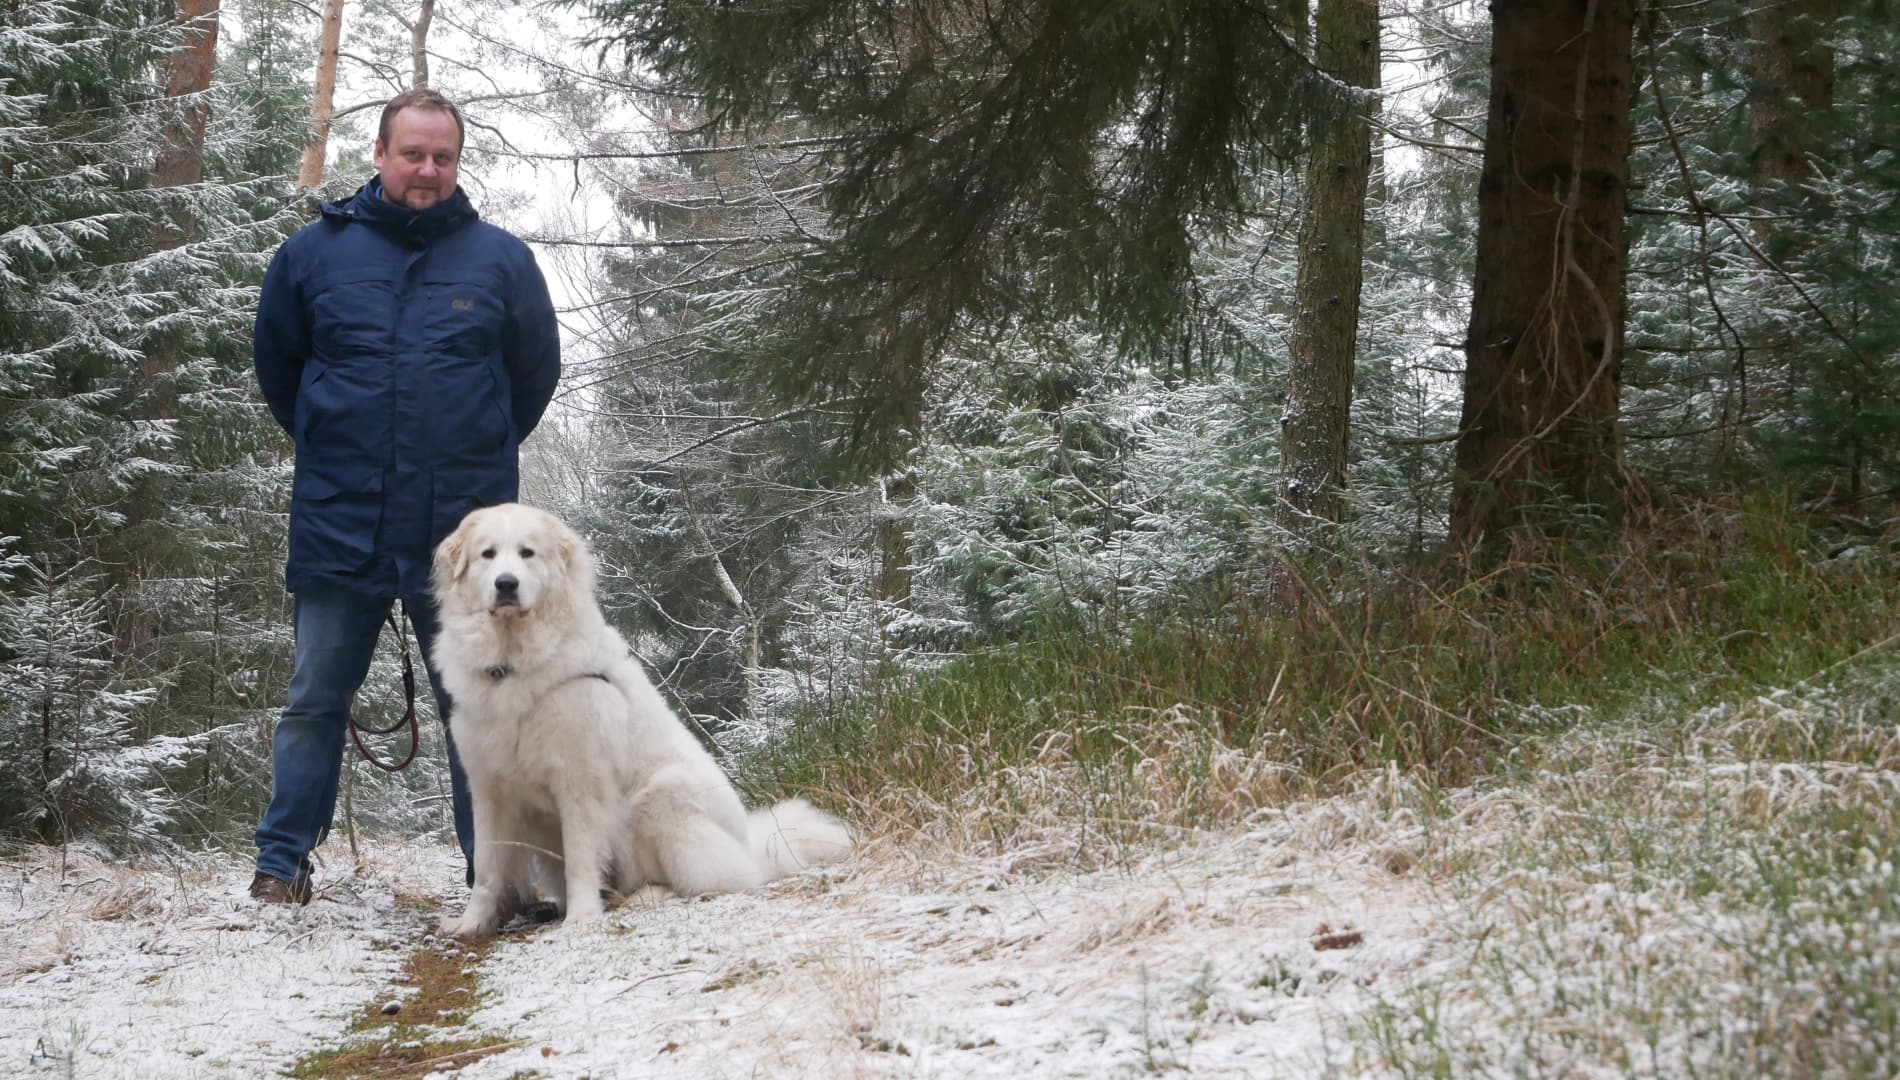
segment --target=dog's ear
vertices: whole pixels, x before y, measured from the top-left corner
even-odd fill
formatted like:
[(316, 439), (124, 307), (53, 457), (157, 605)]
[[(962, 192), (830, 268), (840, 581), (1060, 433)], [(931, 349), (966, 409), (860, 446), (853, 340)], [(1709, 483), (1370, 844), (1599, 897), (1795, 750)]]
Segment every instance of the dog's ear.
[(560, 560), (564, 569), (571, 571), (578, 569), (578, 561), (583, 553), (583, 543), (577, 534), (563, 524), (558, 531), (557, 547)]
[(438, 591), (465, 574), (468, 567), (466, 547), (470, 522), (474, 516), (472, 513), (463, 519), (456, 529), (438, 545), (433, 555), (432, 572), (433, 581)]

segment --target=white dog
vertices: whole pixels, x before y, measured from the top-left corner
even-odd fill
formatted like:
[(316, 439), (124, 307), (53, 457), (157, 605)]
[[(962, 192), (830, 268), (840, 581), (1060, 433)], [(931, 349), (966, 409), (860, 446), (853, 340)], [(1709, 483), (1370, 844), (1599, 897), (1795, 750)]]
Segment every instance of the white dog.
[(474, 890), (464, 914), (443, 920), (442, 931), (461, 937), (484, 936), (535, 900), (537, 883), (563, 909), (570, 926), (601, 916), (603, 886), (625, 894), (652, 883), (684, 895), (747, 890), (810, 865), (841, 859), (850, 851), (852, 836), (843, 823), (797, 799), (748, 814), (727, 775), (658, 693), (620, 635), (605, 622), (594, 599), (592, 562), (584, 541), (551, 514), (510, 503), (475, 511), (435, 550), (432, 581), (442, 623), (432, 655), (452, 702), (451, 728), (472, 794), (476, 845)]

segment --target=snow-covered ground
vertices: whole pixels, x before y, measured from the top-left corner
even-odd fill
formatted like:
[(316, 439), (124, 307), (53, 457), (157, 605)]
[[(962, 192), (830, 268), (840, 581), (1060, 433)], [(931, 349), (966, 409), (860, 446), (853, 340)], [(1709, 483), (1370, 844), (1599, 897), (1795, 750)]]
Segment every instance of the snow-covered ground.
[[(1063, 850), (1025, 851), (986, 861), (872, 845), (850, 864), (778, 884), (759, 894), (697, 900), (637, 898), (596, 928), (509, 934), (479, 969), (485, 1003), (468, 1022), (479, 1037), (515, 1047), (460, 1070), (463, 1077), (558, 1076), (1099, 1076), (1183, 1067), (1197, 1075), (1312, 1076), (1338, 1048), (1337, 1025), (1375, 981), (1425, 951), (1433, 904), (1415, 884), (1348, 848), (1329, 853), (1282, 819), (1107, 871), (1067, 873)], [(427, 895), (459, 904), (457, 863), (448, 849), (388, 845), (367, 850), (359, 876), (334, 883), (308, 910), (259, 910), (243, 896), (250, 867), (230, 860), (169, 872), (120, 868), (44, 850), (7, 862), (0, 892), (0, 1074), (159, 1077), (254, 1076), (286, 1069), (311, 1052), (341, 1044), (352, 1017), (371, 1004), (404, 996), (395, 978), (408, 951), (432, 931), (413, 901)]]
[(41, 849), (8, 859), (0, 873), (0, 1012), (0, 1075), (23, 1075), (38, 1067), (54, 1075), (179, 1077), (267, 1075), (342, 1031), (348, 1015), (401, 965), (405, 936), (414, 933), (392, 904), (393, 875), (381, 873), (302, 913), (262, 912), (244, 894), (249, 870), (231, 861), (158, 869), (129, 870), (80, 853)]
[(1176, 1071), (1195, 1076), (1900, 1076), (1900, 750), (1900, 674), (1845, 696), (1822, 690), (1772, 695), (1690, 715), (1568, 727), (1530, 746), (1507, 778), (1446, 792), (1390, 770), (1365, 773), (1337, 795), (1259, 811), (1246, 822), (1096, 869), (1079, 866), (1088, 823), (1059, 823), (1004, 851), (876, 834), (847, 863), (780, 882), (756, 894), (702, 900), (639, 896), (593, 927), (510, 932), (486, 955), (434, 938), (431, 908), (463, 902), (454, 852), (417, 843), (369, 846), (355, 863), (331, 850), (310, 908), (258, 910), (244, 895), (251, 867), (228, 856), (136, 869), (77, 852), (31, 849), (0, 858), (0, 1075), (156, 1078), (271, 1076), (319, 1052), (389, 1035), (351, 1031), (369, 1008), (414, 993), (399, 976), (411, 952), (448, 949), (475, 966), (479, 1006), (446, 1038), (495, 1051), (453, 1073), (465, 1077), (1100, 1077)]

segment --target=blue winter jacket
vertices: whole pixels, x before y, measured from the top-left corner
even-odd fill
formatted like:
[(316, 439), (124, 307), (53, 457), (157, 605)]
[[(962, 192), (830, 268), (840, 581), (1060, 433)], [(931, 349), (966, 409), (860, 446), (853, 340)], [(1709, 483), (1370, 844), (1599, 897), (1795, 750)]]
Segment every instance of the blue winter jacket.
[(480, 219), (462, 191), (421, 213), (383, 199), (380, 181), (373, 179), (348, 200), (321, 206), (321, 217), (282, 244), (265, 275), (255, 327), (254, 361), (264, 399), (296, 446), (286, 584), (292, 593), (313, 585), (331, 585), (383, 597), (421, 595), (427, 588), (431, 552), (470, 509), (516, 499), (518, 488), (517, 446), (539, 420), (555, 389), (560, 369), (557, 327), (546, 283), (525, 243)]

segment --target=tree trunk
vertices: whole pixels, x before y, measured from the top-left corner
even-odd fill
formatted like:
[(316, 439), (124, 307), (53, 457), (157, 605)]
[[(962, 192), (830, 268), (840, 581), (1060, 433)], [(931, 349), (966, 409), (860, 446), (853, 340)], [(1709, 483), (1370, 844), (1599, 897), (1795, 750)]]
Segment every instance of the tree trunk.
[[(1808, 252), (1803, 241), (1809, 234), (1800, 218), (1818, 208), (1818, 200), (1805, 189), (1813, 174), (1809, 155), (1823, 149), (1813, 120), (1834, 108), (1835, 84), (1834, 53), (1822, 41), (1838, 14), (1838, 0), (1773, 0), (1749, 16), (1754, 86), (1750, 106), (1752, 201), (1760, 212), (1751, 229), (1760, 248), (1783, 267), (1799, 272)], [(1802, 322), (1771, 320), (1761, 327), (1755, 350), (1766, 399), (1791, 414), (1815, 373), (1802, 339)], [(1772, 308), (1789, 304), (1784, 284), (1770, 277), (1763, 282), (1762, 306)], [(1742, 410), (1746, 416), (1751, 402), (1743, 401)]]
[(411, 37), (412, 78), (411, 89), (427, 88), (429, 84), (429, 74), (426, 48), (427, 38), (433, 15), (434, 0), (422, 0), (416, 20), (409, 25)]
[[(181, 32), (170, 57), (165, 94), (174, 111), (162, 128), (151, 174), (154, 188), (192, 186), (203, 181), (206, 130), (209, 112), (208, 95), (213, 82), (221, 0), (178, 0), (175, 21)], [(161, 341), (144, 349), (135, 380), (135, 390), (143, 396), (138, 409), (143, 420), (169, 419), (174, 409), (162, 386), (177, 363), (170, 347)], [(194, 227), (182, 205), (171, 212), (169, 221), (155, 224), (151, 236), (155, 250), (171, 250), (184, 242)]]
[(314, 89), (314, 100), (311, 125), (297, 184), (299, 190), (309, 190), (321, 185), (323, 175), (334, 96), (344, 0), (325, 0)]
[(1623, 334), (1623, 264), (1632, 85), (1633, 0), (1496, 0), (1489, 115), (1481, 178), (1474, 291), (1452, 509), (1453, 539), (1470, 545), (1522, 524), (1547, 532), (1574, 520), (1564, 504), (1586, 504), (1614, 520), (1622, 502), (1617, 419)]
[[(1833, 50), (1822, 42), (1838, 13), (1838, 0), (1775, 0), (1750, 15), (1750, 35), (1754, 40), (1752, 63), (1755, 84), (1749, 119), (1754, 148), (1751, 171), (1757, 205), (1770, 213), (1783, 208), (1786, 193), (1805, 184), (1811, 177), (1809, 154), (1818, 148), (1811, 119), (1833, 109), (1835, 72)], [(1782, 221), (1758, 220), (1757, 236), (1774, 255), (1781, 233), (1791, 232)]]
[[(160, 131), (152, 171), (153, 189), (190, 187), (203, 182), (206, 133), (219, 27), (220, 0), (176, 0), (177, 38), (169, 57), (164, 97), (172, 110)], [(122, 535), (133, 580), (141, 585), (161, 576), (161, 554), (171, 537), (164, 526), (167, 481), (160, 471), (139, 478), (127, 494)], [(142, 422), (171, 421), (178, 408), (173, 378), (183, 349), (174, 335), (150, 335), (142, 345), (132, 381), (137, 418)], [(134, 602), (118, 629), (120, 650), (128, 656), (143, 657), (151, 653), (159, 632), (159, 619), (150, 608)], [(154, 251), (172, 250), (187, 242), (196, 228), (182, 194), (154, 220), (150, 235)], [(169, 457), (163, 445), (146, 445), (141, 452), (158, 460)], [(135, 588), (134, 596), (147, 596), (145, 588)]]
[[(1283, 529), (1298, 535), (1315, 521), (1339, 522), (1344, 516), (1350, 414), (1362, 280), (1366, 200), (1371, 162), (1371, 133), (1366, 105), (1362, 104), (1323, 130), (1308, 159), (1304, 185), (1309, 205), (1300, 230), (1295, 322), (1291, 341), (1286, 404), (1281, 423), (1282, 480), (1276, 518)], [(1320, 69), (1350, 86), (1376, 88), (1379, 78), (1378, 0), (1321, 0), (1317, 21), (1317, 62)]]
[(887, 627), (895, 612), (912, 610), (913, 567), (911, 557), (912, 530), (908, 516), (916, 488), (914, 476), (907, 470), (880, 482), (883, 513), (876, 526), (878, 561), (873, 588), (878, 607), (878, 620), (881, 628)]
[(878, 481), (882, 513), (876, 525), (877, 564), (872, 585), (880, 634), (888, 654), (890, 646), (888, 627), (899, 611), (913, 611), (912, 505), (917, 492), (912, 460), (922, 422), (924, 403), (924, 386), (914, 375), (916, 366), (905, 366), (907, 374), (898, 378), (889, 403), (899, 417), (896, 429), (900, 433), (894, 474)]
[(742, 623), (745, 643), (742, 660), (744, 685), (744, 715), (756, 717), (759, 713), (762, 685), (760, 675), (761, 670), (763, 619), (748, 601), (727, 568), (720, 550), (713, 542), (694, 504), (688, 484), (683, 475), (680, 479), (680, 494), (691, 525), (711, 565), (718, 588)]
[[(162, 127), (153, 170), (153, 186), (162, 188), (195, 185), (203, 180), (205, 141), (209, 109), (208, 94), (213, 82), (221, 0), (178, 0), (176, 16), (181, 36), (170, 57), (165, 96), (176, 110)], [(189, 229), (188, 222), (176, 222), (177, 230), (163, 230), (156, 239), (161, 250), (178, 246)]]

